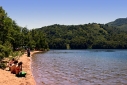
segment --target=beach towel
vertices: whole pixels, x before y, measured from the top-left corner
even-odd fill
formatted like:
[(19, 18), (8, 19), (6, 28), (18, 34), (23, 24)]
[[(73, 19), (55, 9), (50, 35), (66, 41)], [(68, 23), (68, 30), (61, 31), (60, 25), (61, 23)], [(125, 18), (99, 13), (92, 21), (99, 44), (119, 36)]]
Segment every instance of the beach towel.
[(23, 71), (18, 74), (15, 75), (18, 77), (25, 77), (26, 76), (26, 72)]

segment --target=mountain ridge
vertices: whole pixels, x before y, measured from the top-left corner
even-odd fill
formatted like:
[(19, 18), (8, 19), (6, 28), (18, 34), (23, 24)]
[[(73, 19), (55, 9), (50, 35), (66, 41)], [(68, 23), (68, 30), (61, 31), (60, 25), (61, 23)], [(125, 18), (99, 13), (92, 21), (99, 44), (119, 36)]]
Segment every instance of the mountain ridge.
[(127, 31), (127, 18), (119, 18), (115, 20), (106, 24), (110, 25), (108, 26), (113, 26), (118, 28), (123, 31)]

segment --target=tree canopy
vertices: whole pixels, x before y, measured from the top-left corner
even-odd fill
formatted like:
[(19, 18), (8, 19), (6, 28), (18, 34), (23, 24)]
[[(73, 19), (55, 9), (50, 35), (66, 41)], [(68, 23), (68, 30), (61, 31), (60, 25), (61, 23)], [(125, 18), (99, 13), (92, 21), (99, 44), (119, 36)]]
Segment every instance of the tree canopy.
[(44, 27), (36, 29), (37, 31), (41, 31), (47, 34), (46, 35), (46, 36), (48, 44), (50, 49), (66, 49), (68, 45), (72, 49), (123, 49), (127, 48), (127, 35), (126, 31), (124, 31), (116, 27), (110, 26), (107, 24), (102, 24), (92, 23), (88, 23), (90, 24), (78, 25), (62, 25), (56, 24), (49, 26)]
[(34, 30), (35, 29), (30, 30), (25, 27), (18, 26), (16, 22), (10, 18), (3, 8), (1, 6), (0, 9), (0, 60), (5, 57), (8, 57), (12, 51), (16, 51), (15, 50), (23, 48), (24, 49), (25, 47), (29, 47), (31, 49), (37, 49), (41, 50), (39, 49), (43, 50), (48, 48), (48, 44), (45, 37), (45, 33)]

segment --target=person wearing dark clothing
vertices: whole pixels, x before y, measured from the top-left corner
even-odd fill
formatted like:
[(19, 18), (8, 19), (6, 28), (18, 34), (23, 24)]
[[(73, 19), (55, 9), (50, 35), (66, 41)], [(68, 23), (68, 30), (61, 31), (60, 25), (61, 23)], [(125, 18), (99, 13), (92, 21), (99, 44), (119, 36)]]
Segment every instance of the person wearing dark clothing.
[(27, 56), (30, 57), (30, 49), (28, 47), (27, 52)]

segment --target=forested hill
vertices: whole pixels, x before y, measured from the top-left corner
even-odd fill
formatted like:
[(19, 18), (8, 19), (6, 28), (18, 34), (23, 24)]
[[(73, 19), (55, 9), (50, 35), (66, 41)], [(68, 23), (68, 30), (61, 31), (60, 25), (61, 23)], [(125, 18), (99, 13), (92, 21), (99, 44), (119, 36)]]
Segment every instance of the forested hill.
[(127, 48), (127, 32), (124, 30), (120, 30), (122, 29), (117, 26), (113, 26), (108, 24), (102, 24), (92, 23), (81, 25), (63, 25), (55, 24), (50, 26), (46, 26), (41, 28), (32, 29), (30, 30), (25, 27), (18, 26), (16, 22), (8, 16), (8, 15), (5, 10), (1, 7), (0, 8), (0, 61), (4, 56), (8, 57), (10, 54), (12, 52), (18, 49), (25, 49), (23, 48), (28, 47), (32, 50), (33, 49), (43, 50), (54, 49), (123, 49)]
[(127, 18), (119, 18), (114, 21), (107, 23), (109, 26), (114, 26), (120, 28), (120, 30), (122, 30), (127, 31)]
[(46, 34), (46, 38), (50, 49), (64, 49), (68, 48), (75, 49), (112, 49), (116, 48), (118, 49), (127, 48), (127, 33), (125, 31), (121, 31), (119, 28), (112, 26), (110, 26), (106, 24), (104, 25), (105, 24), (89, 23), (91, 24), (77, 25), (61, 25), (57, 24), (40, 28), (34, 30), (39, 31), (41, 31), (45, 33)]

